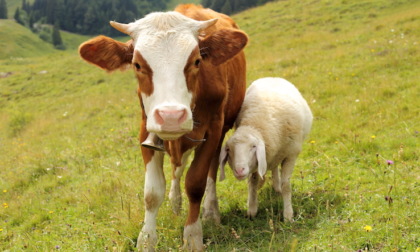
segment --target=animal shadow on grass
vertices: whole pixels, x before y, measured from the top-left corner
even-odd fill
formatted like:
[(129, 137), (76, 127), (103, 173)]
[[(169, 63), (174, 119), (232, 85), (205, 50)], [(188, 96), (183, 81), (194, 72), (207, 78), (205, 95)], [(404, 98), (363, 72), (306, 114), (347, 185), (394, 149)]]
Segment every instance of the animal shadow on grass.
[(210, 222), (203, 226), (204, 241), (207, 245), (209, 251), (267, 251), (268, 247), (275, 251), (290, 251), (296, 239), (301, 242), (305, 240), (309, 233), (317, 228), (317, 223), (323, 218), (339, 215), (342, 210), (345, 199), (334, 191), (317, 190), (303, 193), (294, 189), (292, 196), (292, 201), (294, 213), (294, 223), (284, 222), (283, 213), (283, 201), (281, 195), (274, 191), (271, 186), (266, 185), (259, 190), (258, 197), (259, 204), (257, 216), (251, 219), (247, 217), (247, 211), (246, 202), (241, 202), (237, 199), (230, 202), (228, 210), (222, 211), (221, 226)]

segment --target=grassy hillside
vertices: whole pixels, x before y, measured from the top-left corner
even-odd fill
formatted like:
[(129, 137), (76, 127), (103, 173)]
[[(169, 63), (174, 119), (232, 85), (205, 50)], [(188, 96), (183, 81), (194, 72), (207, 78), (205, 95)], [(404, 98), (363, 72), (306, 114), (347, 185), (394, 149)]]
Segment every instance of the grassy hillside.
[[(292, 181), (295, 222), (291, 224), (282, 223), (282, 202), (267, 182), (260, 192), (259, 215), (251, 221), (246, 218), (246, 183), (236, 181), (228, 170), (226, 180), (218, 184), (223, 225), (204, 224), (204, 237), (209, 251), (413, 251), (420, 250), (419, 199), (420, 192), (419, 147), (420, 90), (418, 72), (420, 32), (419, 25), (420, 4), (416, 1), (304, 1), (279, 1), (233, 16), (250, 37), (250, 43), (246, 50), (248, 61), (248, 81), (265, 76), (281, 76), (296, 84), (310, 104), (315, 116), (313, 129), (297, 164)], [(0, 250), (49, 251), (59, 249), (66, 251), (132, 251), (144, 216), (143, 195), (144, 169), (137, 140), (140, 111), (136, 94), (136, 80), (131, 72), (106, 73), (80, 60), (74, 49), (38, 57), (22, 58), (11, 57), (0, 61), (0, 72), (12, 72), (10, 76), (0, 79), (0, 216)], [(177, 250), (182, 242), (182, 228), (186, 212), (176, 217), (166, 199), (158, 215), (159, 251)], [(167, 161), (165, 168), (169, 186), (170, 169)]]
[(28, 29), (18, 24), (13, 20), (0, 20), (0, 47), (2, 48), (0, 51), (0, 59), (3, 59), (11, 57), (28, 57), (41, 56), (55, 51), (52, 45), (46, 43), (40, 39), (37, 35), (33, 33)]
[[(0, 46), (3, 48), (0, 52), (0, 60), (12, 57), (19, 57), (26, 58), (35, 57), (58, 52), (52, 45), (40, 39), (38, 35), (33, 33), (27, 28), (20, 25), (13, 20), (0, 20)], [(64, 45), (65, 43), (66, 50), (71, 51), (75, 53), (80, 44), (90, 38), (90, 36), (81, 35), (63, 31), (60, 32)], [(130, 38), (121, 37), (120, 40), (125, 41)]]

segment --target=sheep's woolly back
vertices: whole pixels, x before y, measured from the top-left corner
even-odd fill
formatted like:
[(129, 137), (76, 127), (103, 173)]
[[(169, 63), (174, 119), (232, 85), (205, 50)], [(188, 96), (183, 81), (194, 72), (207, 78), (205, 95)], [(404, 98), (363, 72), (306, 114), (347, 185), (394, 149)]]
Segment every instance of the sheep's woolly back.
[[(313, 117), (310, 109), (307, 103), (295, 86), (286, 80), (279, 78), (263, 78), (254, 81), (248, 89), (246, 93), (245, 99), (236, 122), (237, 131), (242, 132), (240, 128), (248, 126), (253, 128), (260, 133), (265, 143), (267, 163), (271, 169), (271, 165), (276, 165), (291, 153), (300, 153), (302, 144), (311, 127)], [(255, 135), (252, 131), (247, 130), (250, 134)]]

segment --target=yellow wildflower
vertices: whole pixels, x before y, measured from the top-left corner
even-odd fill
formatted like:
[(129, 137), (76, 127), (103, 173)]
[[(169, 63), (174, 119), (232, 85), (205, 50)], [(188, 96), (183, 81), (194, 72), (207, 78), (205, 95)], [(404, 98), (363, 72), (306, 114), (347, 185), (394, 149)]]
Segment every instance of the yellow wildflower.
[(315, 144), (317, 142), (315, 140), (311, 140), (310, 142), (311, 144)]
[(3, 203), (3, 207), (6, 208), (10, 207), (9, 206), (7, 203)]
[(3, 193), (7, 193), (7, 189), (5, 189), (4, 188)]
[(54, 211), (49, 211), (49, 215), (50, 214), (54, 213)]
[(367, 232), (371, 232), (372, 231), (372, 227), (370, 225), (366, 225), (364, 228), (365, 231)]
[(371, 138), (374, 139), (377, 137), (374, 135), (372, 135)]

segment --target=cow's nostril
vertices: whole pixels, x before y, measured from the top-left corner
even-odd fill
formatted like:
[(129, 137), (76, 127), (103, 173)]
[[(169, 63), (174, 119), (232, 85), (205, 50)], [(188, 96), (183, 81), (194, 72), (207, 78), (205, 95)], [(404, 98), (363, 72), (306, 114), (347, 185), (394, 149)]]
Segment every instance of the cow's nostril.
[(155, 117), (156, 121), (159, 125), (169, 124), (173, 124), (178, 125), (183, 123), (187, 118), (187, 113), (186, 109), (177, 110), (169, 109), (157, 109), (155, 113)]
[(178, 120), (178, 123), (181, 124), (187, 119), (187, 111), (184, 109), (183, 109), (180, 116)]
[(163, 119), (159, 110), (156, 110), (154, 116), (157, 123), (157, 124), (162, 125), (164, 124), (164, 119)]

